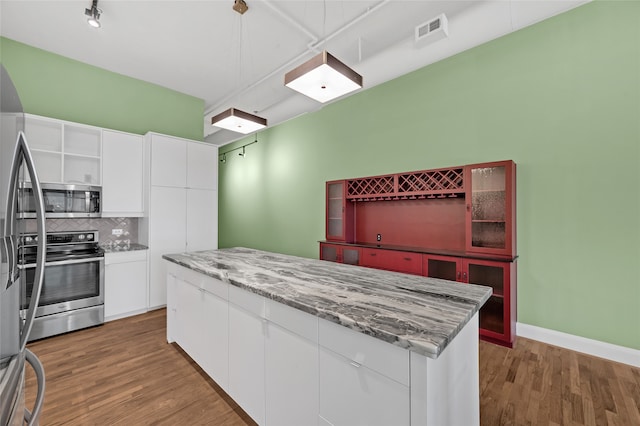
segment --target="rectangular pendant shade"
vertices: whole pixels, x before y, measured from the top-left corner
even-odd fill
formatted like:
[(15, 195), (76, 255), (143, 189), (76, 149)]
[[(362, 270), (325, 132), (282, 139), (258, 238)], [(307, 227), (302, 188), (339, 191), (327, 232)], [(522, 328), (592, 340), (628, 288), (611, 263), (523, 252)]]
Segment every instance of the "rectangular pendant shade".
[(285, 81), (286, 86), (322, 103), (326, 102), (356, 90), (362, 87), (362, 76), (360, 75), (326, 51), (322, 52), (286, 74)]
[(213, 126), (219, 127), (236, 132), (245, 134), (252, 133), (267, 126), (267, 120), (258, 116), (233, 108), (231, 108), (223, 112), (212, 117), (211, 122)]

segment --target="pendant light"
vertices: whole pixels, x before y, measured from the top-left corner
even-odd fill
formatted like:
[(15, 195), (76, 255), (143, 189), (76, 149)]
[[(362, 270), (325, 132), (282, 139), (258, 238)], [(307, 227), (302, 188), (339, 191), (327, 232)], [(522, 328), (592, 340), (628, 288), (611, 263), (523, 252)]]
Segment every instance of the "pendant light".
[(216, 115), (211, 118), (211, 124), (214, 126), (245, 134), (251, 133), (261, 129), (267, 126), (267, 120), (263, 118), (234, 108), (229, 109)]
[[(267, 126), (267, 119), (242, 111), (235, 108), (230, 108), (216, 115), (211, 118), (211, 125), (236, 132), (244, 134), (255, 132)], [(242, 16), (249, 8), (244, 0), (235, 0), (232, 9)], [(242, 71), (242, 20), (240, 20), (239, 47), (238, 51), (239, 59), (239, 75)]]
[(354, 91), (362, 87), (362, 76), (336, 58), (325, 50), (301, 65), (285, 74), (285, 86), (297, 91), (319, 102), (324, 103)]

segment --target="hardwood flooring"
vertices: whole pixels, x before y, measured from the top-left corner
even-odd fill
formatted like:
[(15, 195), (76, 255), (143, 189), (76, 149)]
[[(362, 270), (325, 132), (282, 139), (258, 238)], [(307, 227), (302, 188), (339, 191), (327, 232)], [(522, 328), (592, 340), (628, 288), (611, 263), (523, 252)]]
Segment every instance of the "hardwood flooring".
[[(253, 425), (252, 421), (176, 344), (166, 344), (165, 310), (158, 310), (141, 315), (107, 323), (102, 326), (34, 342), (28, 345), (43, 362), (47, 379), (47, 388), (40, 425)], [(480, 383), (481, 425), (640, 425), (640, 369), (608, 361), (519, 337), (513, 350), (480, 341)], [(32, 406), (35, 385), (32, 372), (28, 368), (27, 381), (27, 405)]]

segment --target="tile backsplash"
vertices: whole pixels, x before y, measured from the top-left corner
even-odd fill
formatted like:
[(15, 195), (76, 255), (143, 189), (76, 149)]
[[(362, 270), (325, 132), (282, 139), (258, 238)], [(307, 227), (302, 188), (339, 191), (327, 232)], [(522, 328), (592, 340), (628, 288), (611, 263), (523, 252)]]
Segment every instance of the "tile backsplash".
[[(139, 243), (138, 238), (138, 218), (75, 218), (71, 219), (46, 219), (46, 232), (80, 231), (97, 230), (99, 233), (99, 241), (101, 245), (118, 246)], [(37, 232), (36, 220), (32, 219), (25, 220), (26, 232)], [(111, 231), (115, 229), (123, 230), (121, 235), (113, 235)]]

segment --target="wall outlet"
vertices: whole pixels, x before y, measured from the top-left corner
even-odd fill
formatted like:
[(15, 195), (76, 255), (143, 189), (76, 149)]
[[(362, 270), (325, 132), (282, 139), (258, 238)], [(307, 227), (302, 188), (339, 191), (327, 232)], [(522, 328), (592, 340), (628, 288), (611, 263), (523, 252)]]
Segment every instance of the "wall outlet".
[(123, 230), (121, 229), (112, 229), (112, 235), (119, 236), (123, 234)]
[(377, 234), (376, 239), (377, 241), (381, 241), (381, 234)]

